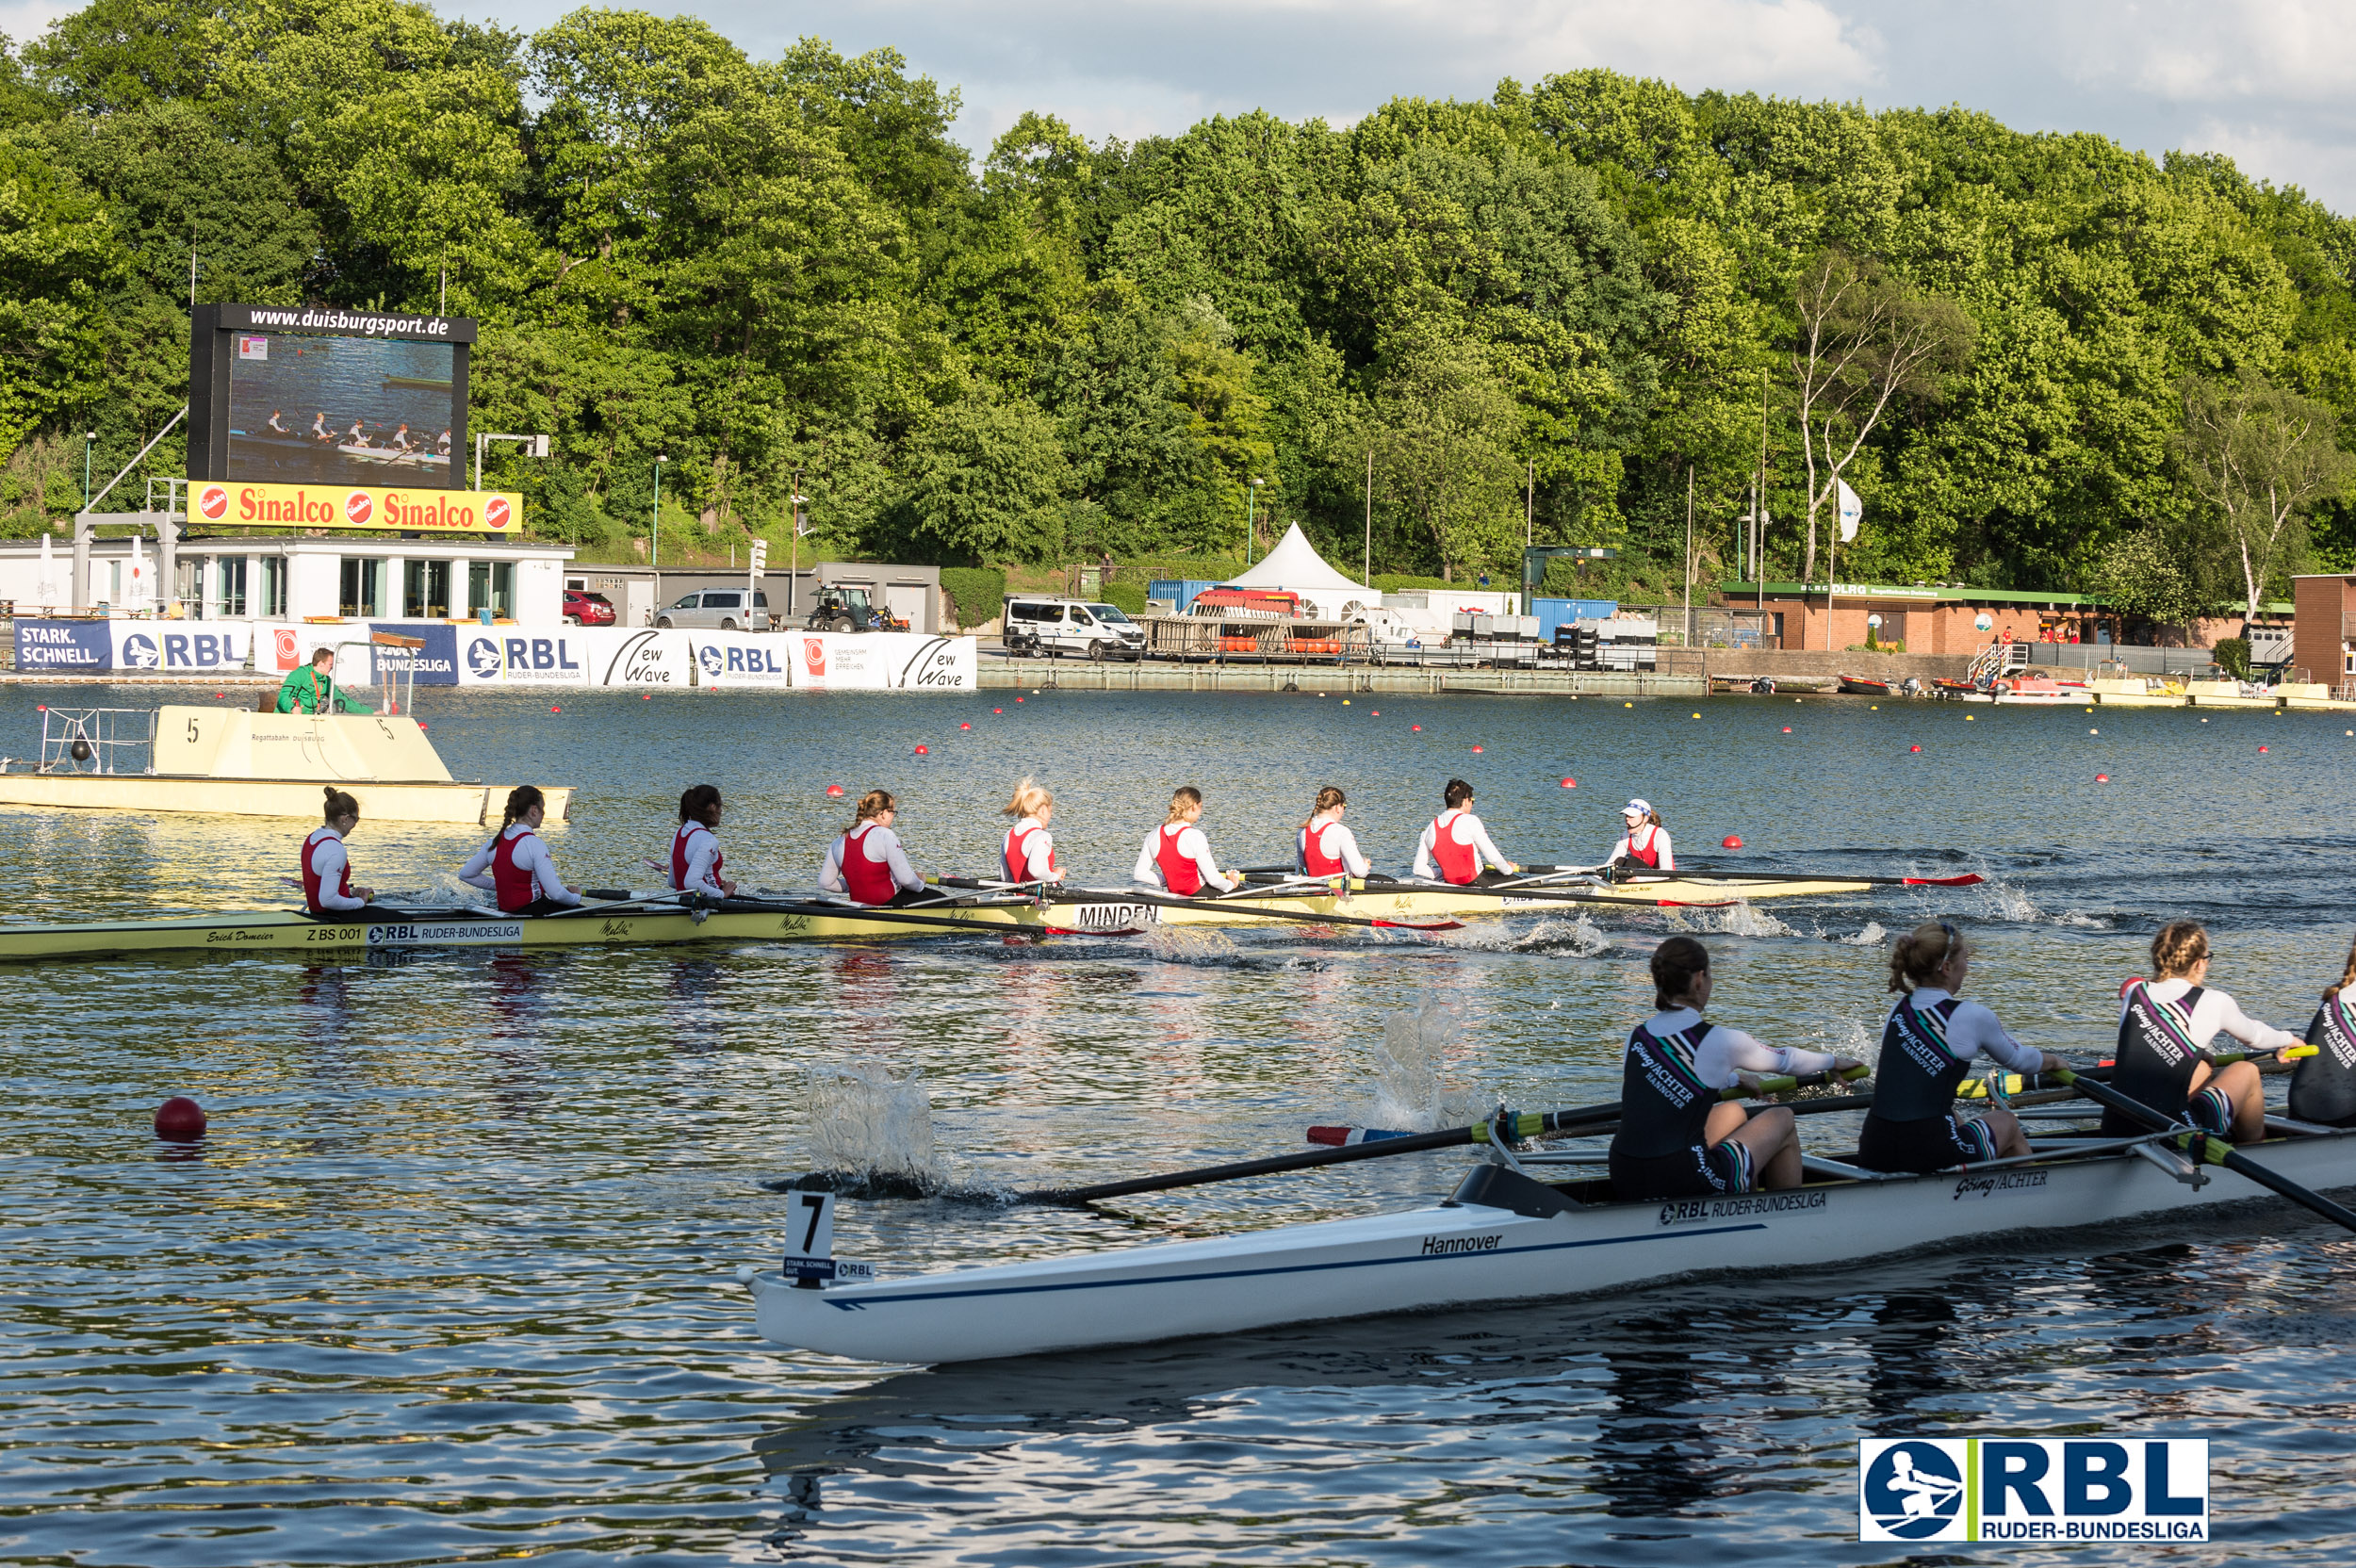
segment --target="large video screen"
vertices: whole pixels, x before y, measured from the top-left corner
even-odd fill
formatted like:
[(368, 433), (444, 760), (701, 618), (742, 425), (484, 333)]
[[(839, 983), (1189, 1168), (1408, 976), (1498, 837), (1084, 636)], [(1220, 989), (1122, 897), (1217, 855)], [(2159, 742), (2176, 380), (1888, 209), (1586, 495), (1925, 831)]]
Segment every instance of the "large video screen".
[(232, 481), (452, 486), (463, 463), (456, 453), (452, 401), (458, 347), (451, 344), (240, 331), (231, 334), (228, 461)]
[(209, 303), (194, 309), (191, 323), (189, 478), (234, 482), (463, 489), (467, 482), (467, 356), (476, 334), (472, 319), (347, 311), (325, 307), (279, 308)]

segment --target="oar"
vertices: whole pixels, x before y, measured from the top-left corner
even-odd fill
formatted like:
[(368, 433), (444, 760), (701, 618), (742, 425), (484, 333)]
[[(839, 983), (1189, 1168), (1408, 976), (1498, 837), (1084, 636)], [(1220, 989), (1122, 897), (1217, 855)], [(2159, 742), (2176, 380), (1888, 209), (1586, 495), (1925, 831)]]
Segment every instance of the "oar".
[[(1721, 1101), (1737, 1101), (1754, 1093), (1771, 1096), (1860, 1078), (1872, 1070), (1861, 1065), (1841, 1073), (1821, 1072), (1797, 1075), (1771, 1075), (1760, 1079), (1757, 1089), (1740, 1086), (1721, 1091)], [(1308, 1128), (1308, 1142), (1333, 1146), (1353, 1146), (1363, 1143), (1383, 1142), (1418, 1135), (1400, 1130), (1320, 1125)], [(1826, 1109), (1863, 1108), (1871, 1103), (1871, 1095), (1803, 1102), (1787, 1107), (1798, 1111), (1804, 1104), (1811, 1113)], [(1595, 1120), (1609, 1120), (1620, 1116), (1622, 1102), (1589, 1108), (1595, 1113)]]
[(1137, 890), (1071, 890), (1051, 897), (1051, 902), (1131, 903), (1169, 908), (1210, 910), (1240, 914), (1254, 918), (1323, 925), (1347, 925), (1427, 932), (1443, 932), (1463, 929), (1463, 923), (1450, 919), (1424, 922), (1400, 919), (1317, 913), (1258, 907), (1246, 901), (1227, 899), (1192, 899)]
[[(2356, 1233), (2356, 1213), (2286, 1178), (2239, 1152), (2227, 1140), (2207, 1133), (2188, 1130), (2185, 1141), (2196, 1157), (2235, 1172), (2350, 1231)], [(2156, 1132), (2171, 1132), (2180, 1125), (2149, 1106), (2091, 1077), (2065, 1069), (2053, 1075), (2087, 1097)]]
[[(1142, 934), (1135, 927), (1101, 930), (991, 923), (919, 914), (904, 908), (828, 903), (739, 899), (724, 901), (714, 912), (779, 914), (844, 919), (881, 923), (934, 927), (983, 935), (1133, 936)], [(952, 907), (1029, 907), (1028, 902), (997, 906), (948, 905)]]
[(1677, 880), (1697, 878), (1725, 881), (1820, 881), (1856, 883), (1873, 886), (1965, 887), (1982, 884), (1987, 879), (1979, 874), (1966, 874), (1946, 877), (1846, 875), (1835, 873), (1720, 870), (1688, 867), (1677, 873), (1641, 873), (1617, 886), (1638, 885), (1648, 879)]

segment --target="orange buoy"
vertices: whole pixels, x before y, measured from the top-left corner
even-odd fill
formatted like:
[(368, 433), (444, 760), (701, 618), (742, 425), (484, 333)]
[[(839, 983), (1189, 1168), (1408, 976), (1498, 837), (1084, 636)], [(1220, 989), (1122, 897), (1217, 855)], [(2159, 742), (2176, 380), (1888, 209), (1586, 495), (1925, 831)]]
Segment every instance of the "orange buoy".
[(206, 1115), (195, 1100), (183, 1096), (174, 1096), (164, 1102), (154, 1115), (154, 1131), (158, 1137), (176, 1142), (193, 1141), (205, 1135), (207, 1123)]

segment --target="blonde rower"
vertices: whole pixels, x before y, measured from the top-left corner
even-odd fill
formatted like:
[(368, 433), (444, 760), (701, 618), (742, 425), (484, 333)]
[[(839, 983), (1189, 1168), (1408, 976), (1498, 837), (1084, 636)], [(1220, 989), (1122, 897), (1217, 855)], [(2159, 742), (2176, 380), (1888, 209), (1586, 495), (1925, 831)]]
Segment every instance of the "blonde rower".
[[(2257, 1068), (2248, 1060), (2220, 1066), (2207, 1048), (2220, 1031), (2256, 1051), (2278, 1051), (2301, 1043), (2297, 1037), (2247, 1017), (2228, 993), (2204, 987), (2212, 957), (2207, 933), (2197, 922), (2168, 923), (2154, 939), (2150, 952), (2158, 979), (2132, 979), (2123, 986), (2112, 1088), (2162, 1115), (2246, 1144), (2264, 1137), (2264, 1086)], [(2149, 1130), (2117, 1110), (2104, 1111), (2103, 1133), (2116, 1136), (2134, 1135)]]
[(1175, 790), (1165, 824), (1147, 835), (1133, 874), (1134, 880), (1148, 887), (1159, 887), (1180, 896), (1192, 897), (1207, 888), (1219, 894), (1231, 891), (1242, 882), (1240, 873), (1221, 874), (1200, 825), (1203, 812), (1203, 797), (1198, 789), (1187, 785)]
[(1051, 827), (1055, 805), (1051, 792), (1026, 776), (1016, 787), (1009, 804), (1001, 813), (1015, 820), (1002, 841), (1002, 869), (1007, 881), (1017, 883), (1060, 882), (1064, 874), (1055, 863)]
[(1360, 851), (1352, 831), (1342, 824), (1347, 806), (1344, 791), (1330, 785), (1319, 790), (1312, 814), (1297, 834), (1296, 869), (1306, 874), (1320, 877), (1352, 876), (1363, 879), (1370, 874), (1370, 865)]

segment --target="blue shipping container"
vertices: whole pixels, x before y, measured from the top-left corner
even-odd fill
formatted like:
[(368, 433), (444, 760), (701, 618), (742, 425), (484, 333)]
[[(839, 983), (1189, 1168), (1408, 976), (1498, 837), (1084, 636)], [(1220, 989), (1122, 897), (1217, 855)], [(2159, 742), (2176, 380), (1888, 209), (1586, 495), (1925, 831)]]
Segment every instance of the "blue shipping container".
[(1219, 585), (1217, 580), (1152, 580), (1148, 585), (1148, 597), (1173, 603), (1178, 613), (1185, 614), (1190, 610), (1194, 597)]
[(1580, 620), (1606, 619), (1613, 615), (1618, 608), (1617, 601), (1611, 601), (1545, 597), (1533, 597), (1532, 612), (1538, 622), (1538, 636), (1541, 641), (1552, 642), (1557, 627)]

